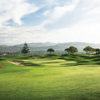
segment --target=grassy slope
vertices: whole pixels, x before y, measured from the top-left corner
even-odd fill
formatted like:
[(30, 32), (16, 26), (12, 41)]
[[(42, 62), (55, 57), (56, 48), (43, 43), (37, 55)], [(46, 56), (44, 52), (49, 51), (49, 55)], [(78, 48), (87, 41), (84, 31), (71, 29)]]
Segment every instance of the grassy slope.
[[(1, 61), (6, 67), (0, 69), (0, 100), (99, 100), (100, 98), (100, 73), (99, 56), (76, 55), (69, 55), (60, 57), (62, 59), (55, 59), (55, 57), (51, 58), (34, 59), (32, 58), (18, 57), (12, 58), (0, 59)], [(9, 63), (8, 60), (17, 60), (24, 61), (27, 66), (19, 66), (12, 64)]]

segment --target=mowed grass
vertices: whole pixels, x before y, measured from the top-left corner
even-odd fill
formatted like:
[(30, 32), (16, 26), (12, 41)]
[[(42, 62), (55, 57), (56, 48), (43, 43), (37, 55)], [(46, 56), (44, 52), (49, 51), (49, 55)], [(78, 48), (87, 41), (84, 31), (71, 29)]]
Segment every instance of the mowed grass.
[[(15, 57), (9, 58), (11, 57), (0, 59), (0, 62), (6, 67), (0, 68), (0, 100), (100, 100), (100, 73), (99, 56), (91, 55), (64, 55), (64, 56), (45, 58), (40, 58), (36, 59), (31, 57)], [(11, 63), (8, 61), (12, 61), (14, 60), (19, 61), (23, 61), (25, 66), (17, 65)]]

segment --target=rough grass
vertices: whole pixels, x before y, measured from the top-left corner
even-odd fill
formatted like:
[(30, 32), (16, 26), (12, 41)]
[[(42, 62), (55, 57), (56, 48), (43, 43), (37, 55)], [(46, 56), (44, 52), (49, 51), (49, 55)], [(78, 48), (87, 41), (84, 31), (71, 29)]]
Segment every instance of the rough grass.
[[(100, 73), (99, 56), (91, 55), (80, 55), (76, 54), (78, 55), (67, 55), (52, 57), (34, 59), (33, 57), (21, 57), (5, 58), (0, 61), (7, 67), (5, 67), (0, 69), (0, 100), (99, 100), (100, 98)], [(12, 64), (8, 62), (9, 60), (12, 61), (14, 60), (18, 61), (22, 61), (27, 65), (23, 66)], [(28, 63), (29, 65), (26, 64)]]
[(0, 68), (4, 68), (5, 67), (3, 63), (0, 62)]

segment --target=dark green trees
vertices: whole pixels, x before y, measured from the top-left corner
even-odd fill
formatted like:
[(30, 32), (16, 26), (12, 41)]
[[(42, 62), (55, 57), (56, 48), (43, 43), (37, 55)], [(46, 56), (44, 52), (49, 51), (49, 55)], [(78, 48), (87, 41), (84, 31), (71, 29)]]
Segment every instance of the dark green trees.
[(64, 50), (69, 54), (70, 54), (70, 49), (68, 48)]
[(51, 48), (50, 48), (46, 51), (49, 52), (51, 54), (55, 52), (55, 50)]
[(100, 49), (95, 49), (96, 54), (100, 54)]
[(95, 49), (89, 46), (86, 47), (82, 50), (84, 51), (88, 54), (93, 54), (95, 51)]
[(68, 48), (64, 50), (69, 54), (72, 53), (74, 53), (78, 52), (78, 49), (76, 47), (72, 46), (71, 46)]
[(24, 45), (24, 47), (23, 47), (21, 52), (24, 54), (26, 54), (30, 52), (29, 48), (26, 42)]

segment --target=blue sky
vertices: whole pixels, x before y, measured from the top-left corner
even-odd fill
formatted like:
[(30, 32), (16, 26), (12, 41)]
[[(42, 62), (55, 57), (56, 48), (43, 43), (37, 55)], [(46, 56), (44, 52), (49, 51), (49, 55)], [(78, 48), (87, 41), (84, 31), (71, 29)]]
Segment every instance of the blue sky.
[(39, 42), (53, 42), (57, 43), (68, 42), (83, 42), (96, 43), (100, 43), (100, 38), (99, 40), (100, 34), (100, 0), (0, 0), (0, 45), (9, 45), (20, 44), (26, 42), (30, 43)]

